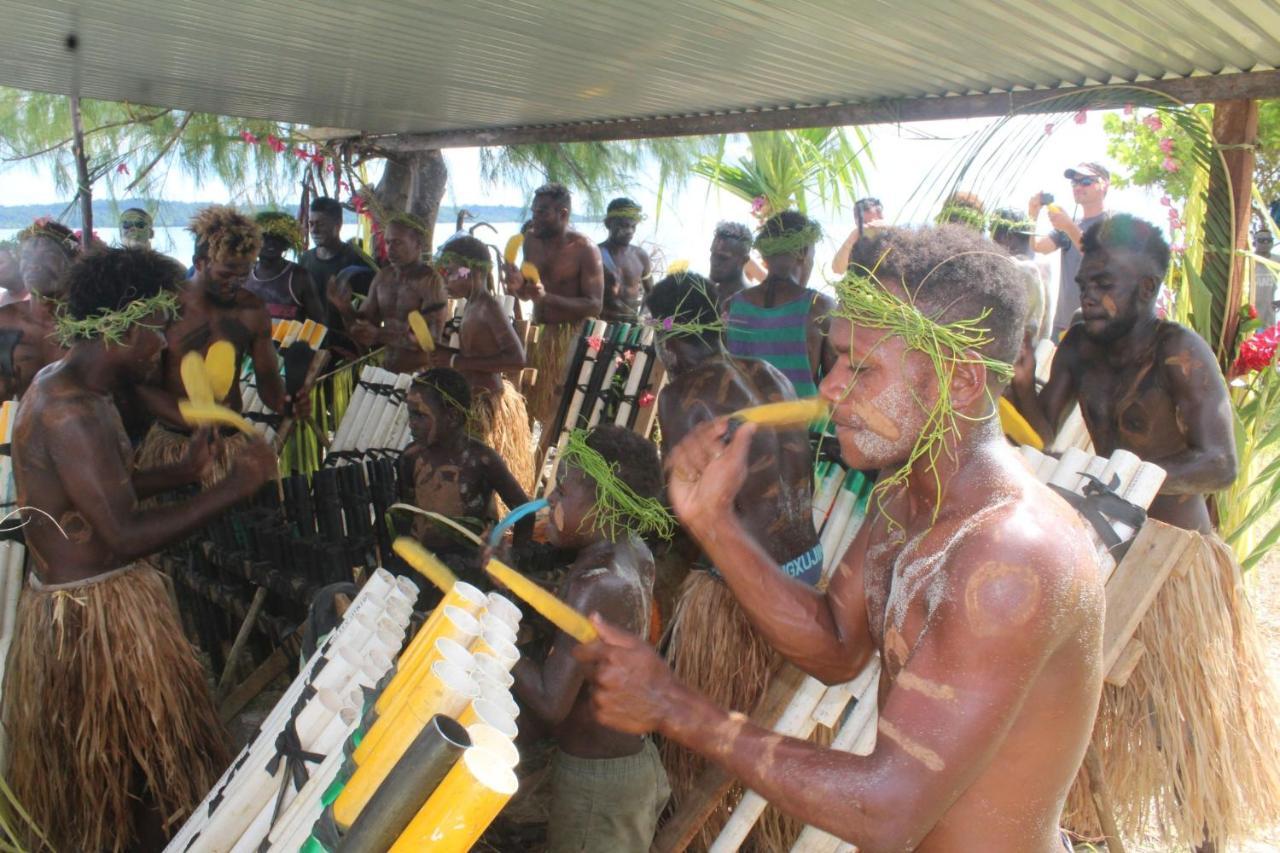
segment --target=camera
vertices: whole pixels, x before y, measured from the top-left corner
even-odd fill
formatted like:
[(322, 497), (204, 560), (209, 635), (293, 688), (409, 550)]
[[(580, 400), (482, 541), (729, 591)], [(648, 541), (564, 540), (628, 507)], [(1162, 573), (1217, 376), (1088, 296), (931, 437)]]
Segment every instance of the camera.
[(1042, 206), (1052, 204), (1054, 201), (1054, 197), (1052, 193), (1044, 192), (1040, 192), (1040, 203)]

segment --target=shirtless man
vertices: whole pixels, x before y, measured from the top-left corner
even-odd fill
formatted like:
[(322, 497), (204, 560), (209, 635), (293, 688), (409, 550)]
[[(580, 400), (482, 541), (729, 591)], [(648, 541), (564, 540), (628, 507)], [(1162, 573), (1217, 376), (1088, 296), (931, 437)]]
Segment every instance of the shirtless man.
[(192, 533), (220, 512), (255, 493), (276, 472), (276, 455), (258, 438), (237, 458), (232, 476), (188, 501), (159, 508), (139, 509), (139, 499), (199, 481), (211, 463), (208, 433), (196, 433), (177, 464), (138, 472), (112, 394), (157, 372), (165, 345), (163, 330), (168, 312), (177, 308), (171, 290), (184, 276), (180, 265), (149, 250), (105, 249), (80, 258), (67, 275), (67, 318), (82, 325), (67, 330), (74, 341), (65, 358), (40, 374), (25, 396), (15, 427), (13, 451), (19, 505), (33, 509), (23, 514), (33, 573), (20, 601), (17, 634), (4, 697), (6, 732), (22, 748), (11, 750), (7, 780), (57, 850), (159, 850), (167, 826), (172, 830), (199, 801), (225, 765), (225, 741), (199, 661), (185, 637), (159, 572), (138, 560)]
[(529, 354), (530, 363), (538, 372), (535, 384), (528, 394), (528, 409), (531, 422), (549, 424), (564, 389), (566, 363), (583, 320), (599, 316), (603, 306), (603, 268), (599, 250), (587, 237), (568, 228), (572, 199), (567, 188), (555, 183), (544, 185), (535, 191), (531, 209), (532, 216), (524, 245), (524, 259), (537, 267), (541, 281), (527, 281), (513, 264), (504, 265), (508, 292), (520, 299), (533, 302), (533, 322), (543, 325), (540, 338)]
[[(585, 670), (571, 652), (578, 642), (559, 630), (550, 651), (541, 663), (523, 655), (513, 670), (514, 690), (533, 718), (551, 728), (556, 747), (550, 766), (550, 793), (547, 848), (550, 853), (640, 853), (648, 850), (670, 790), (655, 745), (643, 733), (602, 725), (593, 716)], [(573, 452), (566, 453), (566, 463), (559, 467), (557, 485), (548, 498), (551, 510), (547, 533), (552, 544), (576, 553), (558, 592), (562, 599), (583, 612), (596, 612), (639, 638), (648, 636), (655, 569), (653, 556), (642, 538), (629, 528), (634, 519), (623, 516), (618, 524), (607, 523), (599, 508), (616, 486), (604, 486), (587, 471), (602, 472), (637, 497), (654, 501), (662, 489), (661, 467), (653, 444), (620, 426), (608, 425), (595, 428), (582, 439), (587, 454), (596, 454), (599, 466), (584, 466)]]
[(286, 320), (310, 320), (323, 324), (326, 320), (325, 305), (316, 284), (306, 269), (284, 257), (286, 251), (298, 251), (301, 245), (301, 234), (297, 220), (291, 215), (282, 211), (263, 211), (253, 217), (262, 232), (262, 246), (255, 264), (245, 285), (245, 289), (262, 299), (271, 318)]
[[(848, 681), (879, 651), (882, 662), (877, 743), (871, 755), (858, 756), (779, 736), (717, 707), (673, 679), (660, 658), (641, 641), (595, 618), (602, 639), (576, 652), (594, 668), (594, 707), (601, 723), (632, 732), (655, 731), (712, 759), (779, 808), (864, 850), (1061, 852), (1058, 817), (1084, 754), (1100, 695), (1104, 591), (1091, 544), (1074, 511), (1037, 481), (1000, 434), (995, 404), (1022, 341), (1026, 291), (1008, 262), (991, 255), (991, 244), (961, 229), (888, 229), (856, 244), (850, 266), (864, 274), (875, 267), (878, 281), (844, 280), (830, 335), (839, 357), (821, 390), (833, 404), (841, 455), (855, 469), (880, 469), (886, 484), (824, 594), (783, 575), (732, 505), (747, 476), (755, 427), (745, 426), (725, 445), (726, 419), (704, 424), (685, 438), (669, 463), (669, 498), (685, 526), (720, 567), (751, 620), (792, 663), (827, 683)], [(973, 319), (989, 308), (984, 339), (968, 350), (925, 353), (909, 348), (901, 331)], [(927, 427), (930, 413), (954, 415), (955, 428), (940, 436)], [(919, 441), (940, 450), (930, 471), (925, 456), (903, 469)], [(939, 381), (949, 387), (951, 412), (939, 411)], [(853, 325), (842, 314), (891, 320)], [(943, 355), (940, 381), (933, 360)]]
[(1194, 331), (1156, 316), (1155, 299), (1169, 264), (1169, 248), (1155, 227), (1130, 215), (1118, 214), (1089, 230), (1081, 241), (1084, 255), (1075, 284), (1079, 287), (1084, 322), (1069, 329), (1055, 354), (1049, 381), (1037, 397), (1034, 386), (1034, 365), (1024, 357), (1013, 382), (1015, 404), (1046, 442), (1051, 441), (1071, 405), (1077, 400), (1097, 453), (1106, 457), (1123, 448), (1166, 469), (1166, 480), (1147, 515), (1180, 527), (1209, 534), (1213, 530), (1204, 495), (1228, 487), (1236, 478), (1237, 468), (1231, 407), (1222, 373), (1210, 348)]
[[(195, 276), (179, 289), (180, 317), (169, 325), (159, 386), (140, 385), (137, 392), (158, 419), (139, 452), (142, 464), (168, 463), (186, 441), (187, 427), (176, 404), (187, 396), (180, 374), (181, 359), (192, 350), (204, 355), (214, 341), (227, 340), (235, 346), (237, 365), (248, 355), (252, 360), (258, 394), (268, 407), (279, 414), (306, 418), (310, 413), (309, 395), (303, 391), (295, 401), (286, 394), (271, 333), (271, 320), (261, 299), (244, 288), (261, 246), (261, 232), (253, 221), (231, 207), (212, 206), (200, 212), (189, 225), (195, 237)], [(234, 381), (223, 405), (240, 412), (242, 404), (239, 381)], [(242, 439), (238, 438), (223, 449), (230, 453)]]
[(338, 309), (356, 341), (366, 348), (378, 344), (386, 347), (385, 369), (396, 373), (413, 373), (429, 367), (432, 361), (431, 353), (421, 348), (410, 330), (407, 318), (411, 311), (422, 313), (434, 340), (441, 340), (445, 318), (446, 296), (443, 283), (436, 269), (422, 260), (427, 226), (417, 217), (406, 212), (390, 217), (385, 228), (385, 240), (390, 266), (379, 271), (370, 286), (369, 295), (357, 311), (352, 305), (350, 290), (339, 279), (335, 280), (330, 300)]
[(822, 236), (820, 228), (799, 211), (789, 210), (770, 217), (757, 232), (755, 246), (763, 257), (768, 273), (763, 282), (736, 295), (728, 304), (726, 341), (729, 352), (734, 356), (760, 358), (778, 368), (792, 383), (799, 398), (811, 397), (816, 393), (818, 381), (834, 362), (834, 354), (828, 342), (828, 317), (833, 305), (830, 297), (806, 287), (814, 265), (816, 245)]
[(441, 348), (437, 349), (437, 361), (459, 370), (467, 379), (472, 394), (471, 425), (481, 441), (498, 452), (523, 488), (533, 489), (534, 464), (531, 432), (524, 398), (503, 373), (520, 370), (526, 364), (524, 347), (504, 309), (490, 290), (491, 257), (487, 246), (475, 237), (464, 234), (451, 239), (443, 246), (438, 262), (449, 298), (466, 300), (459, 330), (459, 350), (451, 352)]
[[(1103, 767), (1123, 778), (1158, 779), (1151, 790), (1133, 785), (1111, 792), (1121, 814), (1157, 815), (1167, 849), (1201, 843), (1204, 851), (1220, 847), (1253, 825), (1254, 816), (1274, 816), (1280, 781), (1272, 762), (1233, 762), (1234, 771), (1224, 776), (1214, 770), (1223, 755), (1273, 754), (1280, 750), (1280, 709), (1266, 678), (1266, 666), (1233, 553), (1214, 532), (1205, 495), (1227, 488), (1238, 475), (1232, 411), (1225, 381), (1211, 349), (1194, 331), (1156, 316), (1156, 298), (1169, 264), (1170, 251), (1159, 228), (1127, 214), (1114, 214), (1090, 226), (1081, 239), (1082, 258), (1077, 279), (1083, 320), (1069, 328), (1055, 354), (1049, 381), (1036, 396), (1031, 357), (1020, 359), (1014, 385), (1015, 403), (1046, 441), (1052, 437), (1072, 402), (1077, 401), (1097, 453), (1106, 456), (1122, 448), (1165, 469), (1166, 479), (1147, 516), (1198, 533), (1190, 562), (1162, 585), (1135, 636), (1147, 649), (1125, 688), (1125, 700), (1105, 703), (1099, 726)], [(1177, 633), (1179, 648), (1195, 651), (1173, 667), (1159, 657), (1170, 632)], [(1210, 773), (1219, 780), (1211, 790), (1177, 784), (1180, 778), (1206, 778)], [(1155, 730), (1150, 737), (1111, 736), (1149, 726)], [(1122, 714), (1125, 708), (1142, 709), (1139, 718)]]
[(745, 268), (749, 260), (753, 240), (750, 230), (741, 223), (725, 221), (717, 224), (710, 249), (709, 277), (714, 286), (713, 296), (723, 311), (733, 296), (751, 286), (745, 274)]
[(620, 197), (608, 202), (604, 223), (609, 235), (599, 246), (604, 273), (603, 306), (600, 316), (607, 321), (635, 323), (638, 319), (640, 303), (653, 287), (651, 259), (644, 250), (631, 244), (637, 225), (644, 217), (641, 207), (630, 198)]
[(54, 309), (64, 294), (63, 277), (78, 249), (71, 230), (52, 220), (40, 219), (19, 234), (19, 268), (24, 288), (31, 294), (29, 299), (0, 307), (0, 399), (20, 398), (39, 370), (62, 356), (65, 350), (54, 334)]

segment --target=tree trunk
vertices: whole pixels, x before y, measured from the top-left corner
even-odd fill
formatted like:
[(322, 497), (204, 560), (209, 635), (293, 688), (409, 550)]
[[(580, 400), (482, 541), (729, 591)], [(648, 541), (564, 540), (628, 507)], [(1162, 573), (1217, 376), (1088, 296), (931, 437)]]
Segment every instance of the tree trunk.
[(81, 117), (80, 102), (78, 95), (70, 95), (70, 110), (73, 133), (73, 151), (77, 172), (78, 193), (82, 217), (81, 241), (82, 245), (86, 250), (91, 246), (93, 231), (92, 192), (84, 143), (84, 135)]
[[(1233, 359), (1235, 337), (1239, 322), (1239, 308), (1245, 300), (1244, 285), (1245, 278), (1244, 257), (1236, 252), (1250, 248), (1248, 244), (1255, 155), (1253, 146), (1257, 141), (1258, 109), (1256, 101), (1246, 99), (1219, 102), (1214, 105), (1213, 133), (1216, 144), (1222, 146), (1226, 169), (1225, 180), (1229, 182), (1234, 229), (1234, 233), (1229, 235), (1231, 246), (1205, 249), (1205, 267), (1214, 262), (1226, 284), (1219, 340), (1210, 342), (1217, 351), (1225, 368)], [(1216, 188), (1210, 187), (1209, 198), (1217, 198)]]
[(433, 253), (433, 232), (448, 179), (447, 167), (440, 149), (431, 149), (387, 157), (385, 170), (374, 192), (377, 203), (382, 210), (390, 212), (409, 212), (421, 217), (428, 227), (425, 249), (427, 254)]

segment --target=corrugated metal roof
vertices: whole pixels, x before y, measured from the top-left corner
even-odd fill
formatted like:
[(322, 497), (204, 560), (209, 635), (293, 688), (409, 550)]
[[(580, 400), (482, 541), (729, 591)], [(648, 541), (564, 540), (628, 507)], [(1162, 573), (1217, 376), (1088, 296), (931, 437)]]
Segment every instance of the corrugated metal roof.
[[(898, 0), (679, 1), (665, 0), (498, 0), (342, 3), (331, 0), (222, 1), (154, 0), (8, 2), (0, 4), (0, 85), (67, 93), (77, 84), (83, 96), (374, 132), (448, 133), (644, 118), (779, 109), (1079, 86), (1270, 69), (1280, 66), (1280, 4), (1272, 0)], [(67, 49), (67, 35), (75, 33), (79, 47)]]

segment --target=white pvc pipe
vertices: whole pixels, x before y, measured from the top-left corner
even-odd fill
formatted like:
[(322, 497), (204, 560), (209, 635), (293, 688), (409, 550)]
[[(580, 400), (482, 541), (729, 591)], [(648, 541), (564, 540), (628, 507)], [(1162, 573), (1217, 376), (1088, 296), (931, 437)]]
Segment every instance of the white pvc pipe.
[(633, 362), (624, 391), (623, 399), (619, 406), (615, 424), (625, 426), (629, 420), (632, 406), (632, 401), (638, 393), (641, 380), (650, 359), (650, 353), (645, 349), (651, 347), (654, 341), (655, 333), (652, 328), (645, 328), (640, 335), (639, 348)]

